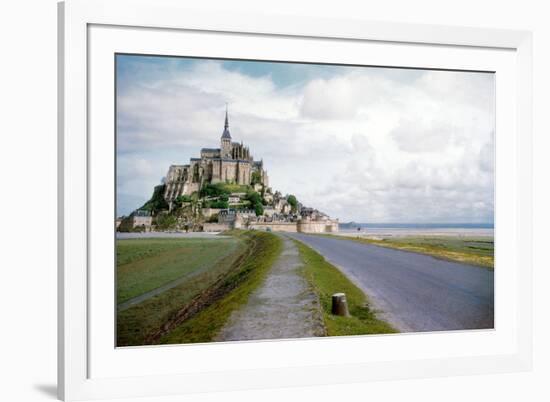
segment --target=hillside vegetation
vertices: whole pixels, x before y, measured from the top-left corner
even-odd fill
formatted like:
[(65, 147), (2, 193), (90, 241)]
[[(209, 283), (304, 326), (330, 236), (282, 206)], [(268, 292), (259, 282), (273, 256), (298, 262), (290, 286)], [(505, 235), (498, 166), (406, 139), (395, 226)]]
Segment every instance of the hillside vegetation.
[(151, 199), (146, 202), (139, 210), (145, 210), (151, 212), (159, 211), (163, 210), (168, 209), (168, 205), (165, 200), (164, 197), (165, 185), (164, 184), (155, 186)]

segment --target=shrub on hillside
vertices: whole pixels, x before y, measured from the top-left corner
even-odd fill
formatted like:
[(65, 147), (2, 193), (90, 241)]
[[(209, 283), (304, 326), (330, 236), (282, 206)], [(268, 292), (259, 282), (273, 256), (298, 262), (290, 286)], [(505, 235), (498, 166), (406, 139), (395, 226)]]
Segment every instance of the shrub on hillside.
[(263, 205), (262, 201), (263, 201), (261, 196), (258, 192), (254, 191), (250, 190), (252, 191), (247, 192), (246, 198), (250, 203), (256, 214), (256, 216), (260, 216), (263, 215), (264, 211)]
[(176, 217), (170, 214), (160, 214), (156, 219), (156, 223), (158, 228), (162, 230), (173, 229), (175, 228), (177, 221)]
[(169, 207), (164, 198), (165, 184), (160, 184), (162, 185), (155, 186), (153, 194), (150, 200), (145, 203), (139, 210), (144, 210), (152, 212), (164, 210), (168, 209)]
[(260, 203), (254, 205), (254, 208), (256, 216), (259, 216), (263, 215), (264, 211), (263, 205)]
[(293, 195), (288, 195), (287, 200), (288, 204), (291, 205), (291, 212), (295, 213), (297, 209), (297, 205), (298, 203), (296, 197)]
[(209, 202), (209, 207), (211, 208), (222, 209), (226, 209), (230, 206), (229, 205), (227, 201), (217, 200), (218, 201), (213, 201)]

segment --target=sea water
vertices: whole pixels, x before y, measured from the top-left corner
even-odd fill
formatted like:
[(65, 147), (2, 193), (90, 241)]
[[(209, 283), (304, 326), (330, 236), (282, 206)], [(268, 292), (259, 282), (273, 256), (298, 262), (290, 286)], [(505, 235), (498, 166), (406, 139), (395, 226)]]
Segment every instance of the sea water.
[(441, 235), (454, 236), (494, 236), (494, 224), (490, 223), (359, 223), (352, 222), (348, 223), (340, 223), (339, 230), (341, 234), (349, 234), (354, 233), (358, 235), (389, 236)]

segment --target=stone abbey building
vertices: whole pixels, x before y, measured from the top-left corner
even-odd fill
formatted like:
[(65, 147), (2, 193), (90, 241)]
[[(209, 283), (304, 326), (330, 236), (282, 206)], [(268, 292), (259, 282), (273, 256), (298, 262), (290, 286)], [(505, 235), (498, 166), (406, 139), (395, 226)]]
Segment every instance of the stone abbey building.
[(249, 148), (241, 143), (233, 142), (229, 129), (228, 113), (226, 109), (224, 130), (220, 140), (220, 148), (203, 148), (200, 153), (200, 158), (191, 158), (189, 164), (183, 165), (171, 165), (165, 179), (165, 189), (164, 198), (169, 204), (181, 195), (189, 195), (201, 189), (204, 184), (231, 183), (245, 185), (250, 185), (254, 174), (258, 183), (263, 184), (266, 189), (269, 185), (267, 173), (263, 166), (263, 161), (254, 161)]

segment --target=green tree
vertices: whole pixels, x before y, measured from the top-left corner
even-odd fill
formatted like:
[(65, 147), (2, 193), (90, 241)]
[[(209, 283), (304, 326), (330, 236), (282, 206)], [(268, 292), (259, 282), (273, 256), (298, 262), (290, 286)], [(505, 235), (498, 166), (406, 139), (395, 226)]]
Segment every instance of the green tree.
[(254, 205), (254, 208), (256, 216), (260, 216), (263, 215), (264, 211), (264, 209), (261, 203), (258, 203)]
[(261, 183), (261, 173), (258, 171), (256, 171), (252, 173), (251, 180), (251, 184), (254, 185), (260, 183)]
[(192, 200), (190, 196), (186, 195), (181, 195), (175, 198), (174, 203), (175, 208), (179, 208), (182, 207), (183, 203), (188, 203), (192, 202)]
[(256, 216), (260, 216), (264, 214), (264, 209), (262, 203), (262, 198), (261, 196), (258, 192), (251, 190), (247, 192), (246, 199), (250, 204), (254, 210), (256, 214)]
[(188, 195), (181, 195), (177, 197), (175, 201), (181, 204), (182, 203), (187, 202), (191, 202), (192, 200), (190, 196)]
[(202, 187), (200, 191), (200, 197), (218, 197), (224, 195), (229, 195), (231, 191), (229, 190), (227, 186), (221, 183), (218, 183), (214, 184), (208, 184)]
[(291, 206), (291, 212), (295, 213), (297, 209), (297, 206), (298, 202), (295, 196), (293, 195), (288, 195), (287, 197), (287, 201)]
[(227, 201), (218, 200), (216, 201), (212, 201), (210, 204), (210, 208), (228, 209), (229, 205)]
[(158, 228), (163, 230), (176, 228), (175, 227), (177, 221), (176, 217), (170, 214), (164, 213), (157, 217), (156, 221)]
[(247, 200), (251, 202), (252, 205), (254, 205), (258, 203), (261, 204), (261, 198), (260, 194), (255, 191), (251, 190), (252, 191), (247, 192), (246, 197)]

